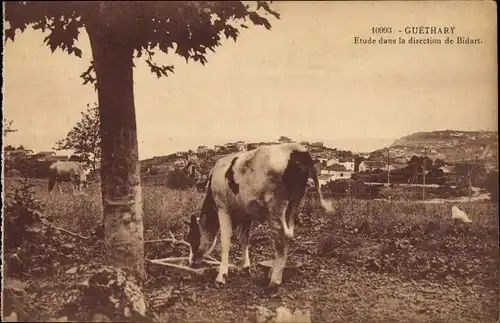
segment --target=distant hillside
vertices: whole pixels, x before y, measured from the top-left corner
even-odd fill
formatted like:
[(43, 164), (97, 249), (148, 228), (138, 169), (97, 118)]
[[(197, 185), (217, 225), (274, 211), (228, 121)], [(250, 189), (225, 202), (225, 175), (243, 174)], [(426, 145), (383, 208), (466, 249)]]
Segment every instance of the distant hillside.
[[(498, 147), (498, 132), (488, 131), (465, 131), (443, 130), (445, 131), (420, 132), (403, 137), (394, 141), (390, 148), (389, 154), (391, 158), (398, 157), (410, 157), (414, 155), (423, 155), (425, 147), (427, 149), (427, 155), (432, 159), (439, 158), (448, 161), (471, 159), (475, 157), (481, 157), (492, 163), (496, 163)], [(372, 158), (387, 158), (387, 152), (384, 148), (371, 153)]]

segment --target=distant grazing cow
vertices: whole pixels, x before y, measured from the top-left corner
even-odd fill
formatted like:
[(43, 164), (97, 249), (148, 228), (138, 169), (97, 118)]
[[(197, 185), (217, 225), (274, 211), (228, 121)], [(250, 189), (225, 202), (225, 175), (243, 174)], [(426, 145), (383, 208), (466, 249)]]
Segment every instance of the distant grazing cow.
[(189, 259), (190, 265), (198, 264), (202, 259), (215, 245), (218, 232), (220, 229), (222, 250), (220, 267), (216, 282), (224, 284), (228, 271), (228, 259), (230, 247), (230, 241), (233, 229), (240, 227), (240, 241), (243, 252), (243, 268), (250, 268), (250, 263), (248, 245), (252, 222), (263, 222), (267, 221), (276, 234), (275, 238), (276, 256), (270, 275), (269, 287), (280, 285), (287, 256), (289, 238), (293, 239), (295, 218), (301, 201), (304, 197), (309, 176), (313, 179), (314, 185), (323, 210), (331, 212), (333, 207), (323, 199), (312, 158), (305, 147), (296, 143), (288, 143), (278, 145), (262, 146), (254, 150), (230, 154), (219, 159), (209, 174), (206, 196), (203, 203), (199, 220), (194, 214), (188, 223), (189, 229), (186, 239), (191, 245)]
[(82, 163), (74, 161), (59, 161), (52, 164), (49, 169), (49, 174), (48, 191), (51, 192), (56, 184), (59, 188), (59, 192), (62, 193), (61, 182), (71, 182), (74, 195), (77, 189), (81, 193), (83, 187), (87, 188), (87, 172), (84, 168)]

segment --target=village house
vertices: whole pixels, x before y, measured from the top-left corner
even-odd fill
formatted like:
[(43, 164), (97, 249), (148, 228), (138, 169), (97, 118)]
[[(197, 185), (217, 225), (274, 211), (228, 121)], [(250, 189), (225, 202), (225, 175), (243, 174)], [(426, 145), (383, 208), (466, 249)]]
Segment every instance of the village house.
[(231, 152), (238, 151), (238, 145), (235, 143), (226, 143), (224, 146), (226, 150)]
[(224, 146), (216, 145), (214, 146), (214, 150), (216, 153), (221, 151), (222, 149), (223, 151)]
[(393, 162), (398, 163), (407, 163), (408, 161), (407, 157), (403, 156), (398, 156), (394, 158), (393, 157)]
[(251, 143), (247, 144), (247, 149), (248, 151), (251, 150), (255, 149), (259, 147), (259, 143)]
[(245, 142), (243, 141), (238, 141), (234, 144), (236, 144), (236, 149), (237, 147), (238, 151), (245, 151), (247, 150), (247, 146)]
[(187, 157), (189, 154), (189, 152), (184, 151), (182, 152), (176, 152), (176, 157), (181, 158), (187, 158)]
[(348, 171), (354, 171), (355, 163), (353, 159), (342, 159), (337, 162), (337, 163), (344, 166)]
[(330, 158), (324, 157), (320, 157), (316, 159), (321, 163), (322, 167), (326, 167), (330, 166), (334, 164), (338, 164), (339, 163), (339, 159), (336, 157)]
[(338, 164), (333, 164), (321, 170), (321, 175), (328, 175), (330, 176), (330, 180), (332, 181), (340, 179), (348, 179), (352, 177), (352, 171), (346, 169), (345, 166)]
[(199, 145), (201, 146), (198, 146), (197, 150), (197, 154), (206, 154), (208, 149), (208, 147), (204, 145)]
[(384, 171), (388, 170), (387, 169), (387, 167), (386, 163), (380, 161), (366, 160), (364, 161), (362, 161), (359, 166), (359, 172), (374, 171), (378, 169)]

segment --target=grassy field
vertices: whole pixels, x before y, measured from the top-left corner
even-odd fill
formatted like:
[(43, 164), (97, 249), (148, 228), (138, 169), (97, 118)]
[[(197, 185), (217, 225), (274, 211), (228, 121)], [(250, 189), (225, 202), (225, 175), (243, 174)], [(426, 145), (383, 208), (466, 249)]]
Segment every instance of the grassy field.
[[(490, 202), (463, 203), (458, 206), (467, 213), (474, 223), (465, 224), (451, 219), (451, 204), (412, 204), (401, 201), (368, 201), (342, 199), (336, 201), (336, 213), (328, 217), (319, 211), (314, 200), (305, 200), (298, 220), (296, 238), (291, 247), (289, 259), (304, 264), (297, 275), (285, 281), (279, 293), (272, 295), (264, 292), (264, 276), (254, 265), (259, 261), (274, 257), (274, 247), (266, 224), (256, 226), (252, 233), (250, 254), (253, 265), (253, 274), (248, 276), (237, 270), (230, 271), (227, 285), (217, 289), (213, 283), (216, 272), (197, 279), (175, 271), (151, 268), (145, 287), (152, 305), (161, 315), (162, 321), (179, 322), (193, 321), (218, 322), (255, 321), (258, 306), (274, 309), (281, 306), (311, 310), (312, 320), (317, 322), (492, 322), (498, 319), (499, 288), (498, 269), (498, 207)], [(19, 278), (28, 285), (29, 299), (23, 313), (27, 320), (43, 320), (54, 314), (63, 290), (81, 278), (78, 273), (66, 273), (72, 268), (83, 263), (100, 261), (104, 252), (101, 244), (91, 245), (74, 237), (57, 232), (58, 239), (41, 241), (23, 255), (25, 262), (31, 264)], [(155, 186), (143, 187), (145, 240), (167, 237), (169, 229), (180, 239), (184, 233), (183, 220), (200, 209), (203, 195), (193, 190), (177, 191)], [(48, 196), (45, 181), (34, 180), (37, 198), (45, 203), (44, 212), (56, 225), (88, 237), (102, 215), (99, 187), (90, 187), (88, 196), (72, 196), (67, 186), (65, 195)], [(166, 243), (146, 243), (145, 248), (147, 258), (158, 258), (183, 254), (187, 250), (173, 249)], [(231, 250), (231, 263), (239, 265), (240, 247), (235, 243)], [(7, 192), (15, 184), (15, 180), (8, 178), (5, 183)], [(218, 246), (214, 255), (218, 257)]]

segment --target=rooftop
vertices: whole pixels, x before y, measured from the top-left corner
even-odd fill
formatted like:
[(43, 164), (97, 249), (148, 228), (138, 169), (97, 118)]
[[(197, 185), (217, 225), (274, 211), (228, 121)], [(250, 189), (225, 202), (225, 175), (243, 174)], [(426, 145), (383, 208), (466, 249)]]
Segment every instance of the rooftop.
[(326, 166), (326, 170), (333, 171), (347, 171), (347, 170), (344, 165), (337, 164), (333, 164), (331, 165), (327, 167)]

